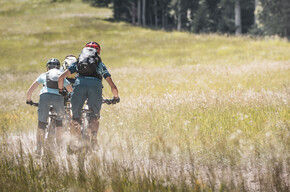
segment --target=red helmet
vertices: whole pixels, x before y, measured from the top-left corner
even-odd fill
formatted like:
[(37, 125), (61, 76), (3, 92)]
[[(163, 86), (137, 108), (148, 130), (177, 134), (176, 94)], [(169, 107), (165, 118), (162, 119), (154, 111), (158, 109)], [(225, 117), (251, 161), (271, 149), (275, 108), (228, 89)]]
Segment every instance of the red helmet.
[(93, 41), (89, 42), (88, 42), (85, 47), (91, 47), (97, 49), (98, 54), (100, 54), (101, 48), (99, 44)]

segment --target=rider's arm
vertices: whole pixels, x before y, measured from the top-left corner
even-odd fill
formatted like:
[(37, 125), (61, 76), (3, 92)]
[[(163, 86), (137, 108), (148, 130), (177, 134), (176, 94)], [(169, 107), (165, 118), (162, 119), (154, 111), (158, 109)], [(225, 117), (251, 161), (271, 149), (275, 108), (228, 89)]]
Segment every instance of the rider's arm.
[(58, 85), (59, 89), (63, 89), (64, 81), (64, 80), (67, 76), (71, 75), (71, 72), (67, 69), (68, 70), (64, 71), (58, 79)]
[(31, 98), (32, 94), (36, 88), (37, 88), (40, 83), (37, 81), (36, 81), (33, 83), (32, 84), (28, 90), (27, 93), (27, 99), (25, 100), (30, 101), (31, 101)]
[(118, 91), (118, 90), (111, 77), (112, 76), (109, 76), (105, 78), (105, 79), (110, 86), (111, 88), (112, 94), (113, 92), (114, 97), (119, 98)]
[(73, 89), (71, 85), (70, 84), (65, 87), (67, 91), (71, 93), (72, 91), (73, 93)]

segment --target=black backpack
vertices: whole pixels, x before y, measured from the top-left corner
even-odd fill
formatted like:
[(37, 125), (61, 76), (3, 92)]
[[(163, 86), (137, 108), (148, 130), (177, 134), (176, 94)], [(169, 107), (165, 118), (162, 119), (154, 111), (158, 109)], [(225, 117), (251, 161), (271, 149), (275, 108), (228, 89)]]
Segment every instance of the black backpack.
[(100, 79), (102, 79), (102, 77), (101, 75), (97, 73), (97, 68), (101, 60), (99, 56), (97, 54), (97, 50), (93, 48), (89, 47), (85, 47), (79, 56), (77, 64), (77, 69), (80, 76), (85, 76), (96, 77)]

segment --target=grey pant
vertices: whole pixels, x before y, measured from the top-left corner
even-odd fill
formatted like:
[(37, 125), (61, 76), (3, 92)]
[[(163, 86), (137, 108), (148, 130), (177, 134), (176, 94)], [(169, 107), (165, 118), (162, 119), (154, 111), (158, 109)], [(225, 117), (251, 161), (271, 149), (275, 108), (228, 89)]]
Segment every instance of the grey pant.
[(44, 93), (40, 95), (40, 97), (38, 109), (38, 120), (42, 122), (46, 123), (49, 115), (50, 105), (54, 106), (53, 107), (53, 112), (54, 110), (57, 114), (57, 120), (62, 120), (63, 117), (65, 112), (64, 105), (64, 100), (63, 96), (55, 94), (49, 93)]

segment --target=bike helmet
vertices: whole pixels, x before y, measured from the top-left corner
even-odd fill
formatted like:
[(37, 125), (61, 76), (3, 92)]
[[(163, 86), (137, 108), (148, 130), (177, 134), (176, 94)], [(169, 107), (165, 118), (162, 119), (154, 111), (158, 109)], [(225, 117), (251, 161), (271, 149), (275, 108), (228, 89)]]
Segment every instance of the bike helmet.
[[(62, 65), (62, 69), (64, 72), (67, 68), (68, 69), (69, 66), (74, 63), (77, 62), (77, 57), (73, 55), (67, 55), (64, 60)], [(75, 77), (77, 73), (76, 72), (72, 74), (67, 77), (67, 78), (71, 79), (75, 79)]]
[(99, 44), (93, 41), (89, 42), (88, 42), (85, 47), (91, 47), (96, 49), (98, 53), (99, 54), (100, 54), (101, 48)]
[(52, 69), (55, 68), (59, 69), (60, 68), (60, 64), (59, 60), (55, 58), (52, 58), (48, 60), (46, 66), (48, 69)]
[(73, 55), (67, 55), (64, 60), (62, 66), (63, 69), (65, 70), (72, 64), (76, 62), (77, 62), (77, 57)]

